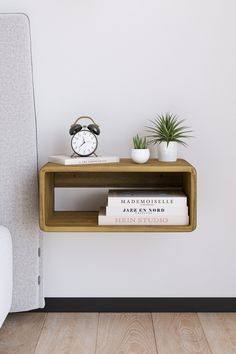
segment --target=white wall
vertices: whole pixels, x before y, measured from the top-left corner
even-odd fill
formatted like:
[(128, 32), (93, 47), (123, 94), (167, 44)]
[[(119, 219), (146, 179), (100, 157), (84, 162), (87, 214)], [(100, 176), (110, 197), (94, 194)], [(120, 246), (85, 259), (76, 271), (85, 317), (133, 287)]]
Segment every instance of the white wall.
[(236, 172), (235, 162), (236, 69), (235, 15), (236, 5), (234, 0), (122, 0), (118, 1), (104, 0), (38, 0), (1, 0), (0, 12), (24, 12), (29, 15), (31, 22), (35, 87), (38, 124), (40, 164), (45, 164), (48, 155), (69, 151), (70, 139), (67, 133), (69, 126), (77, 115), (87, 114), (93, 116), (101, 125), (100, 152), (129, 156), (131, 137), (138, 132), (142, 134), (145, 124), (157, 114), (169, 111), (187, 119), (189, 124), (194, 128), (196, 137), (188, 149), (181, 149), (180, 155), (194, 164), (198, 171), (198, 227), (195, 232), (187, 234), (81, 234), (77, 233), (57, 234), (44, 234), (45, 246), (45, 297), (112, 296), (236, 296), (235, 270), (236, 266), (235, 198), (236, 194), (235, 182)]

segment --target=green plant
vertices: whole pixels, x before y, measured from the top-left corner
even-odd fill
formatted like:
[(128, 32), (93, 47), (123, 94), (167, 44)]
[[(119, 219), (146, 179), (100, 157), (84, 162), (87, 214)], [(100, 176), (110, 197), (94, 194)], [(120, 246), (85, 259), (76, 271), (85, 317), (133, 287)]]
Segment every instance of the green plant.
[(147, 139), (148, 138), (144, 137), (145, 138), (139, 137), (138, 133), (137, 135), (133, 137), (133, 143), (134, 149), (147, 149), (148, 141), (147, 143)]
[(182, 125), (185, 119), (179, 120), (177, 116), (172, 114), (168, 113), (164, 115), (158, 115), (155, 119), (150, 121), (154, 126), (146, 126), (148, 132), (152, 134), (148, 136), (150, 144), (154, 144), (163, 142), (167, 142), (167, 147), (171, 141), (176, 142), (181, 144), (187, 146), (186, 142), (182, 140), (193, 136), (189, 135), (192, 131), (188, 129), (190, 128)]

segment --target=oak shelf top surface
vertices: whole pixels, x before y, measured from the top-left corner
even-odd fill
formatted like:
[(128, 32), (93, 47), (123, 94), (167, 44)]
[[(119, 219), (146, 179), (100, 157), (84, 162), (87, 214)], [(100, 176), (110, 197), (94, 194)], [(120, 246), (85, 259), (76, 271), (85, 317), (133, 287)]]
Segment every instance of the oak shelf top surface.
[(68, 165), (64, 165), (52, 163), (47, 163), (39, 170), (43, 173), (48, 172), (156, 172), (160, 171), (173, 172), (190, 172), (195, 173), (195, 169), (190, 163), (183, 159), (179, 159), (175, 162), (162, 162), (157, 159), (150, 159), (147, 163), (143, 164), (138, 164), (134, 163), (131, 159), (127, 158), (121, 158), (119, 163), (97, 164)]

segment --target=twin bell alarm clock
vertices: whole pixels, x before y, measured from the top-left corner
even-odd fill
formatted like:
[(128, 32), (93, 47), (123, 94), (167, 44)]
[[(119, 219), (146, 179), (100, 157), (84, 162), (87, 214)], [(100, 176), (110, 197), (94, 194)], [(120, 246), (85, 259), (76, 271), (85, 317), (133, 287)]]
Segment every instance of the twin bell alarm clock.
[[(93, 154), (96, 155), (95, 152), (97, 148), (98, 144), (97, 136), (101, 133), (99, 127), (91, 117), (86, 116), (82, 116), (78, 118), (77, 118), (75, 122), (71, 125), (69, 132), (72, 137), (71, 140), (71, 146), (73, 151), (73, 155), (75, 154), (81, 157), (85, 157), (89, 156)], [(78, 122), (82, 120), (90, 120), (91, 123), (87, 125), (79, 124)]]

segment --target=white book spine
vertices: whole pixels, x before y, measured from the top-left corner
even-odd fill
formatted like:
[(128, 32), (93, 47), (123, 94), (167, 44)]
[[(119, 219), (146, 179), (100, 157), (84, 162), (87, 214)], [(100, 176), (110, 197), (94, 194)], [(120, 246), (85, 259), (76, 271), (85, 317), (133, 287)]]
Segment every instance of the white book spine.
[(120, 158), (116, 156), (100, 156), (80, 157), (73, 157), (62, 155), (54, 155), (56, 156), (51, 156), (48, 158), (48, 162), (50, 162), (65, 165), (74, 165), (89, 164), (118, 163), (120, 160)]
[(158, 217), (142, 216), (126, 217), (122, 216), (118, 217), (119, 216), (113, 216), (99, 215), (98, 220), (99, 225), (146, 225), (147, 227), (151, 225), (188, 225), (189, 223), (189, 217), (187, 216), (174, 216)]
[(121, 216), (119, 215), (128, 216), (142, 216), (146, 215), (157, 216), (178, 215), (188, 215), (188, 207), (184, 206), (177, 206), (177, 207), (173, 205), (171, 206), (144, 207), (126, 206), (118, 205), (116, 206), (107, 206), (106, 209), (106, 215), (109, 216)]
[(173, 197), (169, 198), (155, 197), (145, 197), (119, 198), (113, 198), (115, 197), (109, 198), (108, 196), (108, 206), (113, 208), (122, 207), (153, 207), (151, 208), (170, 206), (187, 207), (187, 197)]

